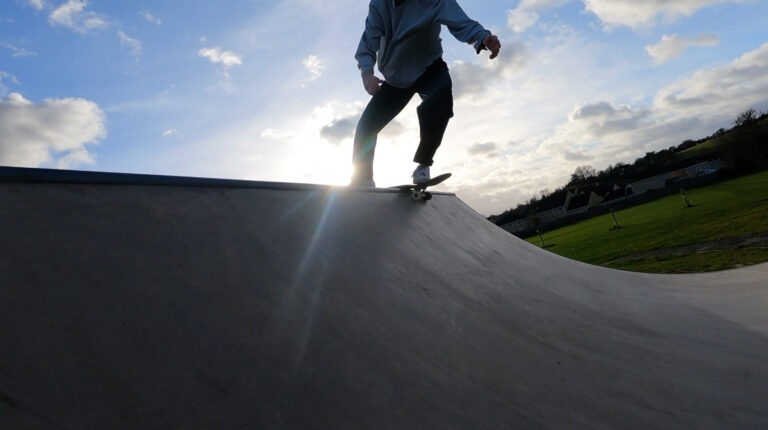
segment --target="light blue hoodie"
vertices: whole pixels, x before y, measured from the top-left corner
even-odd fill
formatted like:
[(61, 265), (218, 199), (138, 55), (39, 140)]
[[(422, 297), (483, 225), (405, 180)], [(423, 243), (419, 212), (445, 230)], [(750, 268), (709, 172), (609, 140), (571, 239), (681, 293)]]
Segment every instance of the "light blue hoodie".
[(405, 88), (413, 84), (434, 61), (441, 57), (443, 52), (440, 35), (441, 25), (446, 25), (453, 36), (460, 41), (474, 45), (477, 53), (484, 48), (482, 40), (491, 33), (478, 23), (468, 17), (455, 0), (406, 0), (396, 8), (393, 0), (371, 0), (365, 30), (361, 38), (356, 55), (359, 69), (363, 72), (373, 69), (378, 57), (378, 67), (388, 84), (400, 88)]

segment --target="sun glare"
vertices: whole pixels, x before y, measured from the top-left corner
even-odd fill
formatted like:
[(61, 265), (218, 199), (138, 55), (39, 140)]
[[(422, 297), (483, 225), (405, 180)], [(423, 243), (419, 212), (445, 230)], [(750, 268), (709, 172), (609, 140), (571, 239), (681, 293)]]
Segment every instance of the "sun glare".
[[(361, 106), (341, 104), (333, 102), (315, 109), (313, 113), (304, 123), (302, 129), (296, 130), (290, 140), (290, 154), (288, 158), (293, 166), (290, 181), (333, 185), (348, 185), (352, 173), (352, 137), (350, 136), (337, 143), (330, 142), (322, 137), (318, 132), (325, 125), (332, 123), (336, 118), (352, 116), (359, 110)], [(384, 133), (379, 136), (376, 152), (374, 168), (374, 179), (378, 188), (403, 184), (408, 182), (415, 165), (411, 160), (418, 144), (418, 136), (416, 119), (414, 114), (413, 118), (406, 116), (399, 119), (405, 128), (404, 132), (388, 136)]]

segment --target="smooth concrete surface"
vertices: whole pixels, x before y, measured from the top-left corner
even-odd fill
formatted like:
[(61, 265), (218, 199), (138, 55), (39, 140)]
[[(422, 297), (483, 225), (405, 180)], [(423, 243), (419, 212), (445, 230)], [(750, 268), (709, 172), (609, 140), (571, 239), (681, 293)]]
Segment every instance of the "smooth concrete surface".
[(768, 265), (697, 275), (646, 275), (598, 268), (562, 258), (513, 237), (488, 222), (453, 195), (440, 195), (423, 205), (402, 194), (312, 187), (169, 185), (87, 181), (0, 179), (0, 428), (316, 429), (693, 428), (768, 428)]

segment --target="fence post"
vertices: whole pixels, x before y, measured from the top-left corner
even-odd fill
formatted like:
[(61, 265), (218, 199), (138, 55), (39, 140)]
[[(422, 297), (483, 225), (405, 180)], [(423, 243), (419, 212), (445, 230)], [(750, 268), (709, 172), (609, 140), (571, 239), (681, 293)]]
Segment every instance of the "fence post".
[(614, 224), (614, 226), (610, 229), (611, 231), (616, 230), (622, 228), (619, 224), (617, 220), (614, 212), (612, 208), (610, 208), (610, 212), (612, 216)]
[(684, 189), (681, 188), (680, 191), (685, 205), (684, 208), (692, 207), (693, 206), (690, 202)]

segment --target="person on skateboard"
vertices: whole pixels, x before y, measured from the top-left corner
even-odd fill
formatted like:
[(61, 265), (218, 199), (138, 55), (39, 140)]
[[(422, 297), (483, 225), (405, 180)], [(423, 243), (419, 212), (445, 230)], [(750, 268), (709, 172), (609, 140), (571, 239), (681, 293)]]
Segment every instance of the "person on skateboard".
[[(371, 0), (364, 30), (355, 56), (361, 73), (364, 88), (372, 96), (359, 121), (355, 134), (353, 150), (353, 174), (349, 185), (375, 188), (373, 177), (373, 160), (378, 133), (400, 113), (417, 92), (423, 101), (417, 108), (420, 127), (420, 142), (413, 161), (419, 164), (412, 175), (414, 184), (429, 182), (430, 177), (429, 167), (433, 164), (433, 157), (441, 142), (449, 120), (453, 115), (452, 81), (446, 64), (442, 58), (443, 51), (440, 37), (441, 25), (447, 26), (451, 34), (460, 41), (473, 45), (478, 54), (485, 49), (491, 50), (490, 59), (496, 58), (501, 47), (499, 39), (477, 22), (469, 18), (455, 0)], [(375, 76), (373, 69), (377, 61), (384, 81)]]

